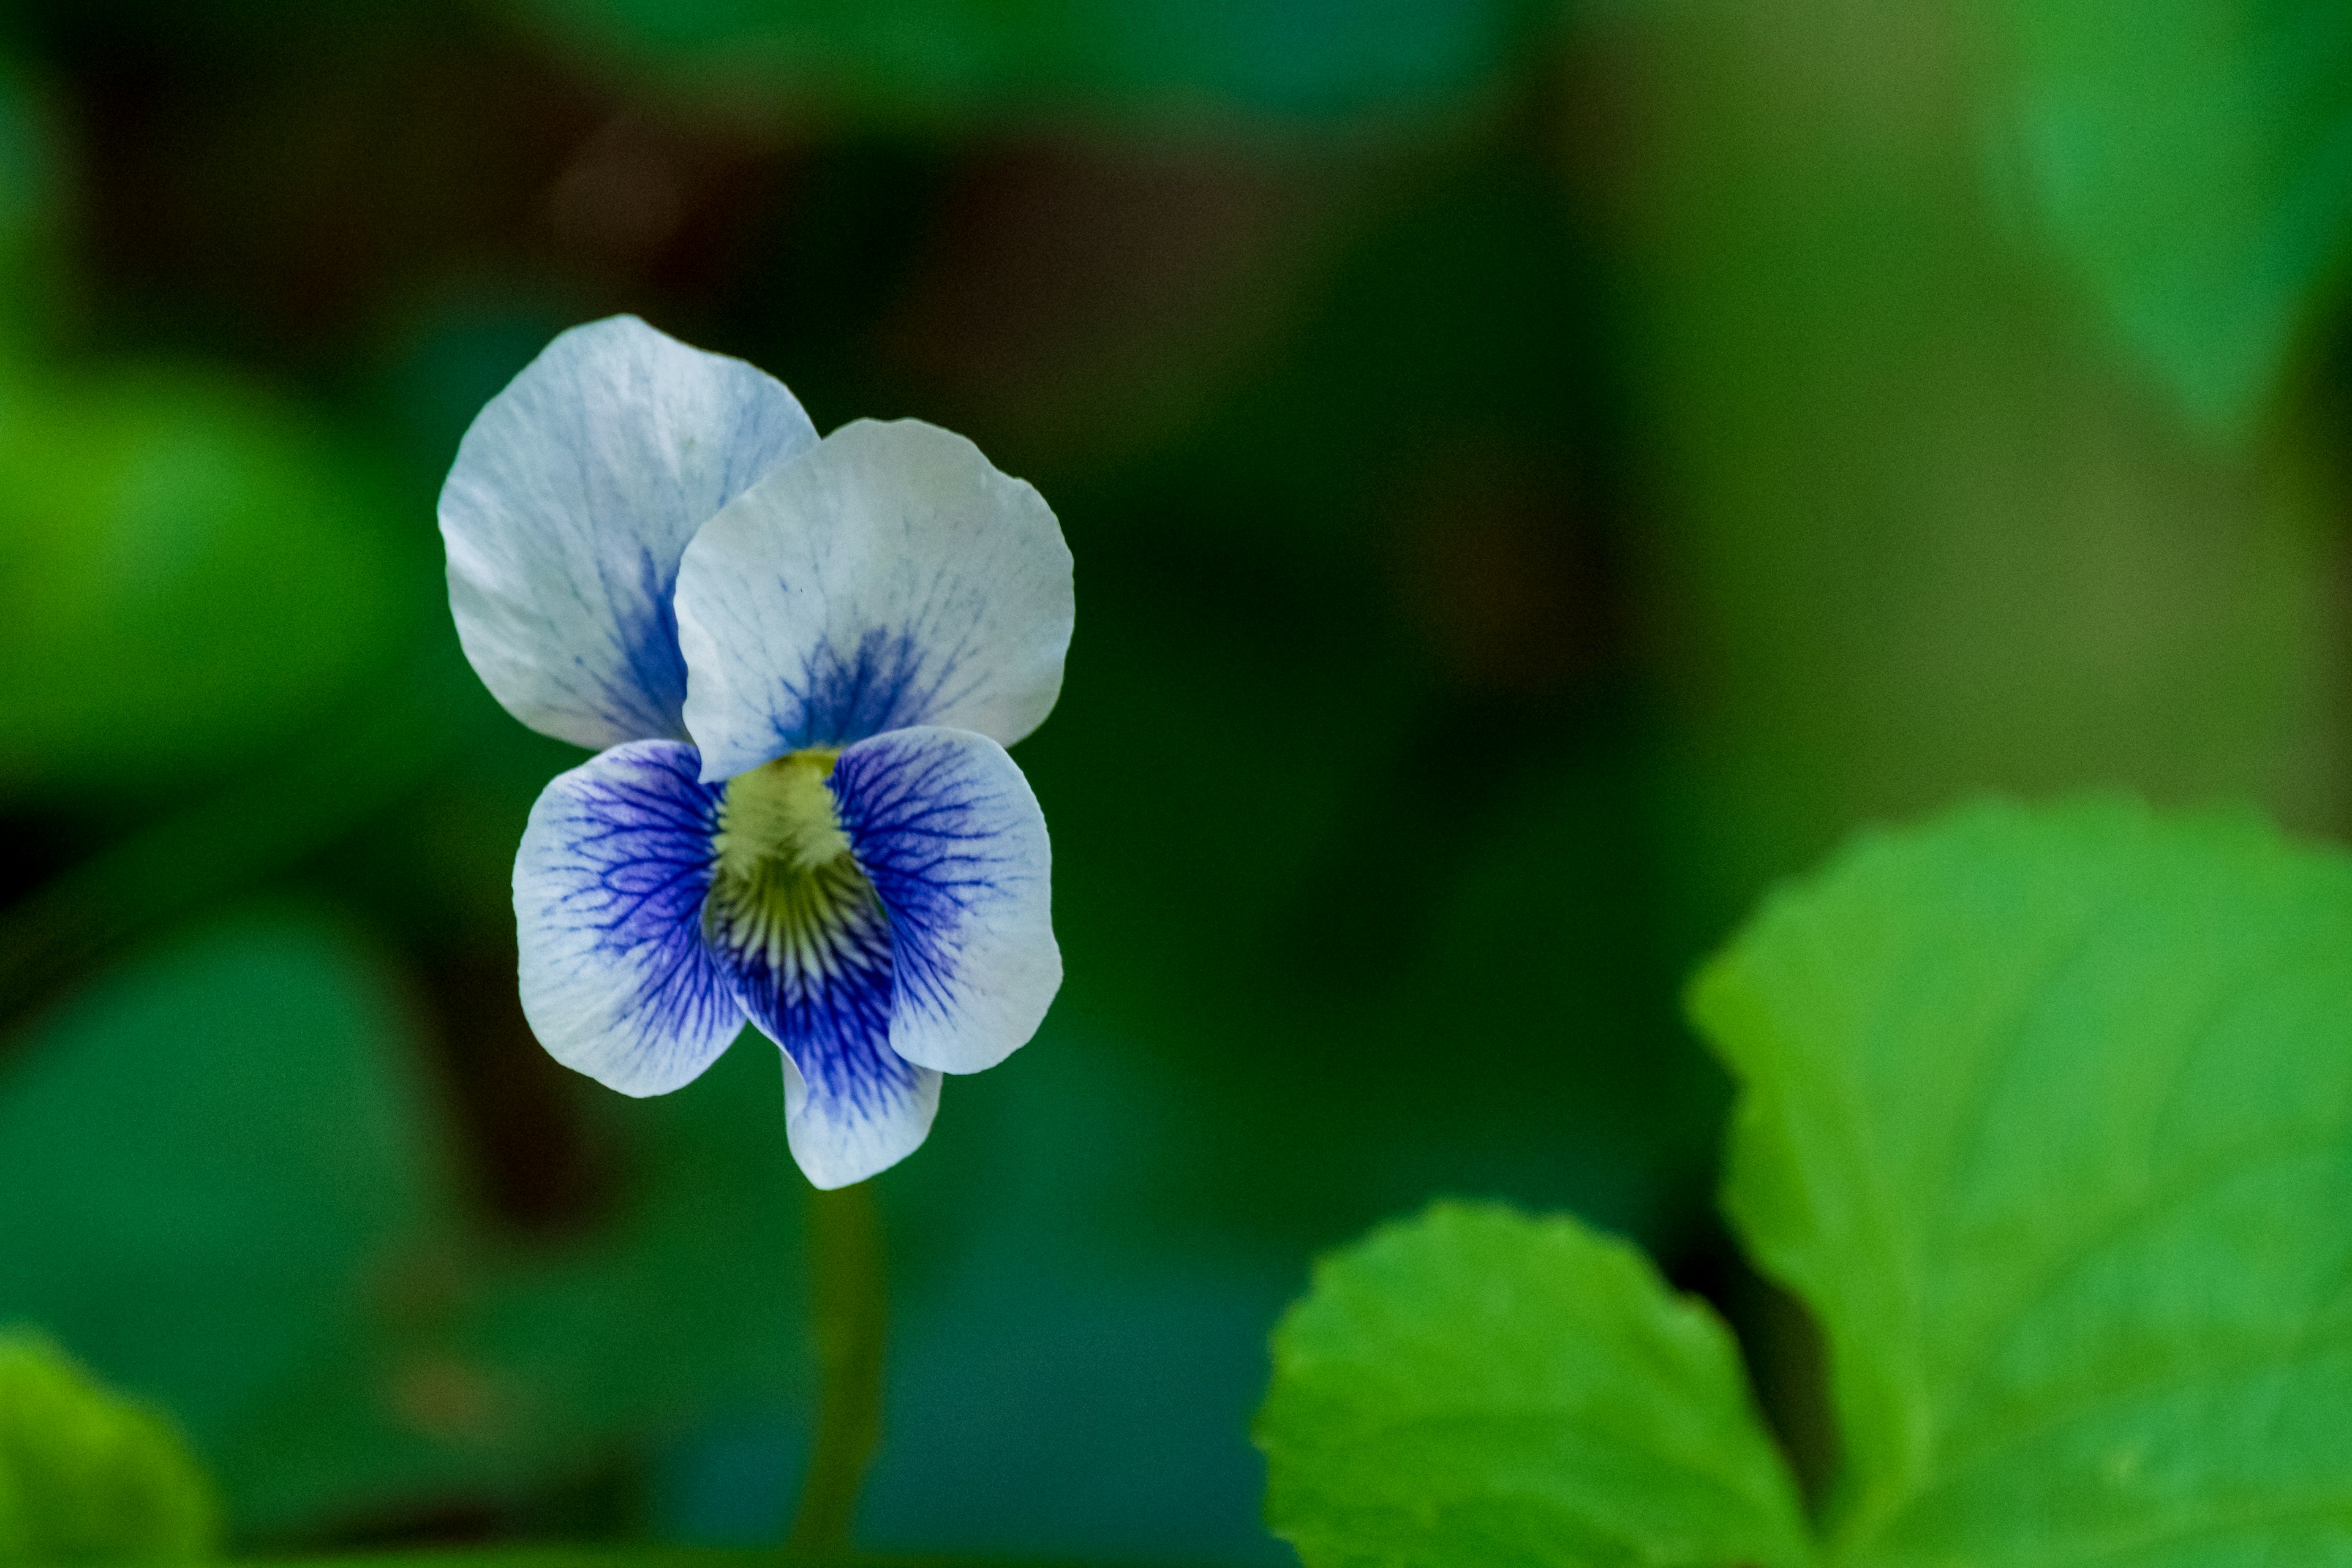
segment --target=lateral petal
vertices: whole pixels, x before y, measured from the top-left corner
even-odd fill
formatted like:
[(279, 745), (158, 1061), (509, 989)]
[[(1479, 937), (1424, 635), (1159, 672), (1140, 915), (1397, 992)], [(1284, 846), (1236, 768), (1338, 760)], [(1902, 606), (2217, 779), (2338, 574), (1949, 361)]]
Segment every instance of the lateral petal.
[(522, 1006), (536, 1036), (555, 1059), (625, 1094), (642, 1096), (668, 1092), (690, 1081), (720, 1055), (741, 1029), (745, 1016), (702, 933), (702, 910), (712, 876), (712, 842), (720, 792), (701, 784), (693, 747), (654, 740), (615, 747), (551, 781), (532, 807), (513, 873)]
[(956, 1074), (982, 1070), (1001, 1061), (1033, 1037), (1059, 987), (1063, 968), (1051, 921), (1051, 848), (1044, 816), (1024, 774), (1000, 744), (984, 735), (940, 726), (893, 731), (849, 747), (837, 760), (830, 782), (853, 851), (887, 912), (894, 963), (888, 1040), (899, 1056), (925, 1067)]

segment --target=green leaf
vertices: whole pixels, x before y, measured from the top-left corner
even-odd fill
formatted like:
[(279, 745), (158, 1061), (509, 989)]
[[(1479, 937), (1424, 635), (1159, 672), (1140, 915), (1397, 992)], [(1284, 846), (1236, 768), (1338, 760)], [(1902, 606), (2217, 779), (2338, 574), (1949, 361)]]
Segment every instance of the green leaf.
[(1343, 7), (1314, 0), (1001, 0), (977, 5), (965, 0), (518, 0), (553, 26), (697, 90), (768, 105), (830, 103), (860, 114), (911, 117), (1076, 108), (1195, 115), (1204, 108), (1287, 115), (1338, 116), (1442, 107), (1489, 85), (1559, 9), (1550, 0), (1385, 0)]
[(0, 790), (100, 785), (118, 792), (173, 793), (180, 767), (221, 762), (319, 716), (389, 660), (402, 630), (402, 609), (434, 586), (428, 552), (404, 558), (367, 480), (293, 415), (239, 384), (194, 373), (146, 370), (107, 374), (40, 385), (0, 405)]
[(231, 1479), (240, 1522), (257, 1531), (285, 1531), (335, 1515), (393, 1517), (455, 1495), (517, 1501), (552, 1479), (578, 1479), (657, 1434), (672, 1433), (717, 1409), (765, 1409), (801, 1404), (811, 1380), (801, 1205), (806, 1190), (782, 1134), (782, 1060), (772, 1045), (751, 1034), (690, 1087), (648, 1102), (583, 1086), (602, 1144), (616, 1148), (633, 1179), (612, 1223), (519, 1247), (512, 1238), (456, 1231), (398, 1261), (397, 1299), (366, 1338), (346, 1337), (335, 1360), (320, 1362), (239, 1436)]
[(585, 1085), (595, 1122), (628, 1152), (635, 1175), (627, 1199), (608, 1226), (570, 1247), (488, 1258), (461, 1326), (469, 1357), (505, 1384), (528, 1392), (529, 1415), (507, 1439), (446, 1455), (444, 1485), (525, 1480), (567, 1466), (582, 1468), (620, 1440), (676, 1428), (713, 1408), (797, 1405), (812, 1383), (803, 1212), (808, 1187), (792, 1162), (781, 1119), (782, 1062), (773, 1045), (750, 1030), (692, 1086), (652, 1100), (630, 1100)]
[(41, 1336), (17, 1331), (0, 1333), (0, 1563), (53, 1565), (137, 1562), (185, 1562), (209, 1557), (217, 1544), (218, 1508), (208, 1480), (171, 1425), (154, 1413), (107, 1393)]
[(2128, 342), (2167, 378), (2189, 412), (2210, 428), (2236, 433), (2261, 413), (2326, 287), (2338, 279), (2352, 246), (2352, 7), (2334, 0), (2011, 0), (2020, 46), (2024, 153), (2037, 194), (2061, 241)]
[(1915, 831), (1867, 836), (1816, 878), (1782, 890), (1693, 987), (1693, 1013), (1739, 1079), (1727, 1205), (1758, 1260), (1811, 1304), (1828, 1334), (1845, 1462), (1827, 1523), (1832, 1562), (1886, 1564), (2344, 1563), (2352, 1560), (2352, 865), (2340, 854), (2293, 847), (2251, 817), (2160, 818), (2130, 804), (2097, 800), (2042, 811), (1981, 805)]
[(1440, 1205), (1415, 1221), (1389, 1226), (1318, 1267), (1313, 1292), (1286, 1316), (1275, 1337), (1276, 1378), (1256, 1432), (1270, 1462), (1268, 1519), (1311, 1568), (1514, 1564), (1644, 1564), (1658, 1568), (1794, 1564), (1811, 1561), (1790, 1480), (1757, 1419), (1730, 1336), (1705, 1305), (1671, 1295), (1637, 1251), (1565, 1218), (1532, 1219), (1499, 1207)]
[(43, 1323), (112, 1380), (171, 1407), (215, 1464), (242, 1520), (282, 1492), (276, 1449), (305, 1430), (296, 1419), (315, 1385), (381, 1424), (397, 1417), (405, 1384), (351, 1348), (383, 1344), (436, 1286), (434, 1250), (443, 1161), (398, 997), (373, 957), (331, 923), (289, 911), (238, 915), (174, 937), (108, 973), (0, 1058), (0, 1192), (37, 1196), (0, 1205), (0, 1317)]
[(110, 971), (0, 1058), (0, 1192), (39, 1193), (39, 1203), (0, 1205), (0, 1318), (43, 1322), (117, 1381), (175, 1410), (217, 1468), (241, 1533), (285, 1533), (329, 1516), (396, 1511), (457, 1491), (505, 1497), (592, 1464), (619, 1442), (689, 1416), (715, 1399), (782, 1400), (806, 1384), (800, 1181), (782, 1134), (782, 1066), (772, 1047), (751, 1043), (680, 1095), (602, 1106), (641, 1173), (618, 1225), (525, 1250), (463, 1226), (446, 1189), (451, 1155), (417, 1068), (420, 1054), (393, 981), (375, 956), (331, 922), (291, 910), (242, 913), (169, 938)]
[(111, 1378), (173, 1408), (218, 1471), (238, 1535), (277, 1540), (351, 1517), (396, 1519), (455, 1495), (511, 1501), (721, 1407), (771, 1407), (800, 1401), (810, 1384), (800, 1178), (783, 1139), (782, 1058), (754, 1036), (687, 1090), (646, 1103), (585, 1090), (634, 1176), (614, 1223), (526, 1245), (463, 1223), (446, 1181), (450, 1162), (394, 974), (334, 924), (291, 910), (239, 914), (169, 938), (102, 974), (32, 1034), (0, 1046), (0, 1193), (37, 1193), (39, 1202), (0, 1205), (0, 1317), (45, 1323)]

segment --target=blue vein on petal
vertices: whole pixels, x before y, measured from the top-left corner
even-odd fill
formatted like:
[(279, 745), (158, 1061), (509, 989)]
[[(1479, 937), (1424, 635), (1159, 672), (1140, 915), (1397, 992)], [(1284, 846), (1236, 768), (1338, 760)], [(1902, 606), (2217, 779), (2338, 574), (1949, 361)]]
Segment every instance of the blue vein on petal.
[[(618, 593), (612, 569), (600, 562), (598, 572), (605, 606), (612, 616), (619, 663), (631, 683), (631, 690), (615, 691), (608, 681), (589, 676), (603, 693), (598, 713), (619, 732), (636, 738), (688, 739), (682, 714), (689, 677), (678, 637), (675, 597), (680, 558), (660, 559), (653, 550), (640, 550), (635, 557), (635, 581)], [(714, 515), (778, 465), (807, 449), (814, 437), (796, 402), (772, 400), (761, 386), (760, 395), (739, 397), (733, 426), (719, 445), (727, 466), (708, 514)], [(583, 426), (572, 440), (583, 495), (603, 495), (593, 510), (603, 515), (625, 515), (635, 504), (604, 482), (592, 464), (593, 433)], [(584, 386), (573, 402), (583, 409), (591, 403)], [(758, 373), (743, 366), (742, 374), (764, 382)], [(585, 659), (574, 657), (574, 665), (587, 675)]]
[(698, 756), (691, 747), (665, 743), (650, 754), (610, 755), (613, 765), (584, 775), (573, 788), (564, 842), (580, 881), (562, 900), (574, 930), (592, 935), (593, 955), (634, 970), (640, 987), (627, 1018), (649, 1050), (669, 1041), (700, 1039), (736, 1005), (701, 934), (701, 914), (712, 875), (710, 847), (723, 790), (698, 783)]
[(944, 706), (940, 696), (961, 663), (960, 652), (932, 658), (927, 669), (923, 639), (915, 632), (869, 629), (846, 654), (829, 639), (816, 643), (806, 654), (800, 684), (783, 683), (793, 721), (778, 726), (778, 738), (786, 749), (846, 745), (894, 730), (925, 722)]
[[(675, 559), (663, 565), (649, 550), (639, 552), (637, 594), (645, 610), (622, 623), (623, 658), (638, 691), (651, 706), (646, 716), (656, 723), (651, 733), (671, 738), (684, 738), (683, 705), (688, 687), (688, 672), (680, 646), (674, 599), (678, 563)], [(608, 591), (608, 602), (624, 602)]]
[(886, 739), (843, 755), (832, 777), (844, 824), (863, 867), (890, 916), (895, 942), (895, 978), (901, 1005), (940, 1015), (950, 1011), (961, 976), (961, 934), (975, 905), (1001, 891), (1003, 860), (989, 849), (999, 838), (999, 796), (980, 787), (963, 748), (938, 740), (900, 742)]

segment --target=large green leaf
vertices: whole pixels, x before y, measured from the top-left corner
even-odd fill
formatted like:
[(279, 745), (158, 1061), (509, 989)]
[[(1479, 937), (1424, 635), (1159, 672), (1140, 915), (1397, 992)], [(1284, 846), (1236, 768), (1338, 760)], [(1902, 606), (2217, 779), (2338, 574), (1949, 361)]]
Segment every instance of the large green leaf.
[(2337, 279), (2352, 245), (2352, 7), (2334, 0), (2011, 0), (2020, 47), (2025, 159), (2050, 222), (2125, 337), (2168, 379), (2190, 411), (2212, 427), (2236, 430), (2260, 412), (2323, 289)]
[(220, 1512), (209, 1481), (167, 1420), (99, 1386), (37, 1333), (0, 1331), (0, 1563), (47, 1568), (123, 1562), (175, 1563), (206, 1558), (216, 1549)]
[[(651, 1438), (673, 1433), (719, 1410), (794, 1408), (812, 1382), (800, 1206), (806, 1190), (782, 1136), (782, 1063), (772, 1047), (751, 1036), (688, 1089), (651, 1101), (625, 1100), (586, 1085), (603, 1131), (632, 1172), (627, 1200), (609, 1224), (524, 1245), (445, 1219), (428, 1240), (379, 1269), (373, 1310), (329, 1341), (219, 1457), (247, 1534), (281, 1537), (337, 1515), (396, 1519), (456, 1495), (523, 1505), (548, 1482), (589, 1475)], [(273, 1181), (297, 1180), (282, 1164)]]
[[(385, 1468), (418, 1495), (433, 1485), (486, 1487), (509, 1494), (551, 1473), (581, 1473), (620, 1443), (677, 1431), (715, 1408), (796, 1410), (814, 1384), (802, 1209), (808, 1191), (782, 1137), (782, 1059), (771, 1043), (751, 1031), (690, 1087), (652, 1100), (630, 1100), (584, 1084), (598, 1122), (632, 1161), (628, 1201), (595, 1233), (527, 1252), (486, 1248), (452, 1333), (467, 1366), (505, 1395), (463, 1439)], [(281, 1439), (283, 1463), (298, 1473), (307, 1467), (297, 1440)]]
[[(1693, 1011), (1739, 1079), (1726, 1203), (1759, 1262), (1811, 1304), (1827, 1334), (1843, 1456), (1822, 1529), (1827, 1562), (1886, 1568), (2108, 1563), (2154, 1568), (2352, 1559), (2352, 858), (2293, 845), (2248, 815), (2164, 819), (2134, 804), (2098, 799), (2044, 810), (1979, 805), (1917, 830), (1867, 836), (1816, 878), (1784, 889), (1693, 986)], [(1276, 1379), (1262, 1433), (1272, 1460), (1272, 1515), (1313, 1568), (1352, 1563), (1733, 1563), (1806, 1561), (1811, 1552), (1780, 1468), (1750, 1415), (1730, 1347), (1698, 1308), (1671, 1305), (1636, 1259), (1567, 1223), (1444, 1208), (1329, 1265), (1276, 1338)]]
[(377, 1366), (352, 1376), (352, 1344), (378, 1344), (429, 1284), (431, 1252), (411, 1250), (436, 1229), (439, 1152), (397, 995), (374, 960), (335, 925), (291, 911), (236, 916), (178, 936), (109, 972), (0, 1058), (0, 1190), (18, 1197), (0, 1206), (0, 1317), (40, 1323), (113, 1381), (170, 1407), (220, 1470), (233, 1506), (280, 1487), (270, 1460), (311, 1384), (331, 1379), (341, 1398), (381, 1422), (397, 1419), (403, 1387)]
[(1343, 7), (1318, 0), (517, 0), (554, 25), (654, 70), (777, 110), (825, 102), (856, 112), (919, 116), (1077, 107), (1196, 114), (1203, 109), (1315, 115), (1420, 110), (1458, 100), (1492, 81), (1557, 7), (1550, 0), (1385, 0)]
[(291, 910), (236, 915), (169, 938), (106, 972), (33, 1031), (0, 1047), (0, 1192), (33, 1195), (0, 1207), (0, 1320), (39, 1322), (110, 1377), (177, 1414), (218, 1472), (240, 1538), (292, 1540), (326, 1520), (397, 1517), (456, 1495), (510, 1501), (721, 1407), (793, 1405), (810, 1383), (799, 1178), (783, 1139), (782, 1060), (755, 1036), (688, 1090), (647, 1103), (593, 1094), (635, 1176), (615, 1223), (526, 1247), (467, 1224), (450, 1199), (447, 1151), (394, 976), (336, 924)]
[(153, 795), (179, 793), (179, 768), (219, 763), (323, 713), (393, 657), (404, 611), (435, 584), (429, 551), (400, 552), (387, 511), (367, 479), (298, 416), (234, 380), (186, 371), (138, 370), (93, 374), (31, 387), (0, 402), (0, 790), (100, 785)]
[(2251, 817), (2160, 818), (2129, 804), (2094, 802), (2044, 811), (1983, 805), (1917, 831), (1867, 837), (1816, 879), (1783, 890), (1694, 987), (1694, 1012), (1740, 1079), (1727, 1203), (1759, 1263), (1809, 1301), (1828, 1333), (1846, 1464), (1827, 1526), (1833, 1561), (1882, 1564), (2352, 1563), (2352, 862), (2290, 846)]
[(1270, 1460), (1269, 1518), (1311, 1568), (1470, 1568), (1485, 1564), (1643, 1564), (1669, 1568), (1805, 1563), (1811, 1559), (1790, 1480), (1756, 1418), (1730, 1336), (1705, 1305), (1671, 1295), (1638, 1251), (1566, 1219), (1531, 1219), (1507, 1209), (1441, 1205), (1413, 1222), (1390, 1226), (1318, 1268), (1313, 1293), (1287, 1316), (1275, 1337), (1276, 1379), (1256, 1434)]

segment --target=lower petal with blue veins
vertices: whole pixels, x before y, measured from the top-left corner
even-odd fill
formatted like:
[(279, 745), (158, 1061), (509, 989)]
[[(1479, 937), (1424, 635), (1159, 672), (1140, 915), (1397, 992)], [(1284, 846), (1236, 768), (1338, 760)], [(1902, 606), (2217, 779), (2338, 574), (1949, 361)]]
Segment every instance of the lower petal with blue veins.
[(719, 842), (718, 868), (703, 922), (709, 942), (745, 1012), (782, 1050), (787, 1061), (787, 1138), (796, 1161), (814, 1184), (828, 1189), (860, 1181), (896, 1163), (922, 1143), (937, 1110), (940, 1075), (908, 1063), (890, 1047), (894, 956), (890, 918), (849, 850), (824, 781), (831, 754), (803, 752), (730, 781)]
[(745, 1015), (701, 931), (722, 792), (698, 783), (700, 760), (695, 747), (652, 740), (614, 747), (551, 782), (532, 808), (513, 874), (522, 1005), (536, 1036), (556, 1059), (624, 1093), (640, 1096), (668, 1092), (697, 1078), (740, 1032)]
[(843, 751), (830, 776), (842, 826), (889, 920), (895, 962), (888, 1040), (899, 1056), (926, 1067), (961, 1074), (992, 1067), (1032, 1037), (1058, 989), (1063, 970), (1051, 921), (1051, 851), (1044, 816), (1024, 774), (1001, 745), (982, 734), (945, 727), (915, 727), (878, 735)]

